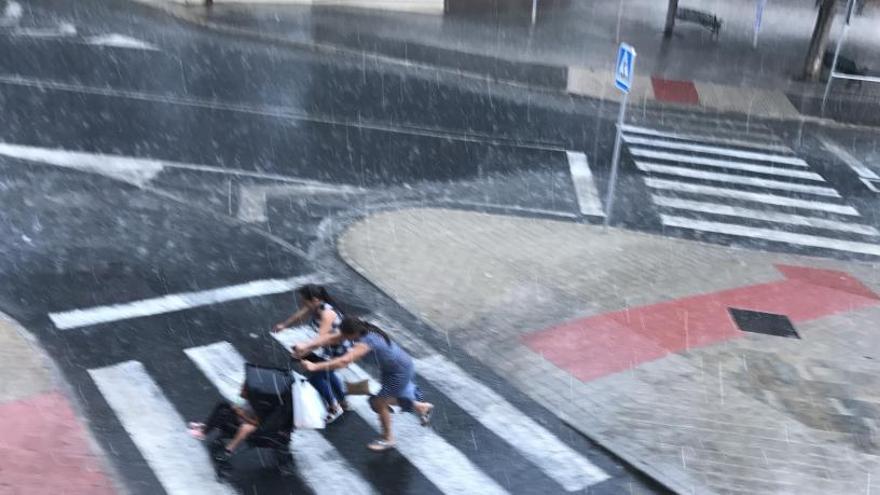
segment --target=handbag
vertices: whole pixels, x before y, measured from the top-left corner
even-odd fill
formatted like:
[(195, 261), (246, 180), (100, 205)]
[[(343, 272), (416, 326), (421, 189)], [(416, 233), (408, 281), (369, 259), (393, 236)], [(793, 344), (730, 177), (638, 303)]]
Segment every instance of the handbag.
[(325, 419), (327, 415), (327, 411), (323, 401), (318, 392), (308, 381), (307, 379), (298, 374), (294, 374), (294, 379), (291, 387), (294, 425), (296, 428), (311, 429), (323, 429), (325, 426)]

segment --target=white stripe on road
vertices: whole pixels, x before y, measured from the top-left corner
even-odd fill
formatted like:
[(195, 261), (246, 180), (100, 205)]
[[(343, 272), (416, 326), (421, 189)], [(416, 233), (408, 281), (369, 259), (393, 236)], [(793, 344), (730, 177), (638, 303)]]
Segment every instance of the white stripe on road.
[(666, 207), (719, 215), (732, 216), (760, 221), (764, 221), (846, 232), (880, 237), (880, 233), (873, 227), (861, 224), (841, 222), (828, 219), (798, 215), (766, 210), (758, 210), (725, 204), (717, 203), (710, 203), (663, 196), (653, 195), (652, 199), (656, 205)]
[(599, 195), (585, 153), (568, 151), (566, 153), (569, 165), (573, 183), (581, 214), (604, 217), (605, 215)]
[(789, 147), (783, 144), (777, 144), (768, 142), (764, 143), (760, 143), (750, 140), (743, 140), (704, 135), (666, 132), (638, 126), (628, 125), (624, 125), (623, 129), (625, 133), (632, 134), (637, 134), (668, 138), (675, 139), (697, 141), (715, 144), (728, 145), (773, 151), (785, 153), (791, 153), (792, 151)]
[[(743, 162), (718, 159), (692, 155), (644, 149), (645, 148), (631, 147), (630, 152), (635, 156), (673, 161), (683, 163), (689, 163), (709, 166), (729, 168), (738, 168), (738, 166), (747, 165), (748, 163)], [(766, 169), (775, 170), (781, 170), (770, 166), (765, 166)], [(801, 167), (806, 167), (808, 166), (805, 162)]]
[(835, 155), (857, 173), (860, 178), (874, 180), (880, 180), (880, 177), (870, 168), (829, 138), (819, 135), (818, 138), (823, 145), (827, 150)]
[(146, 371), (142, 364), (136, 361), (128, 361), (107, 367), (89, 370), (90, 375), (107, 402), (167, 493), (171, 495), (233, 495), (237, 492), (228, 485), (217, 482), (208, 453), (201, 443), (187, 434), (185, 422)]
[[(339, 453), (318, 431), (299, 429), (293, 434), (291, 451), (294, 457), (298, 472), (316, 495), (334, 495), (342, 493), (348, 495), (364, 495), (377, 493), (348, 463)], [(235, 401), (238, 397), (244, 378), (244, 367), (246, 362), (243, 356), (228, 342), (219, 342), (205, 346), (189, 348), (184, 351), (227, 401)]]
[(689, 151), (729, 157), (753, 161), (778, 163), (806, 167), (807, 163), (803, 160), (797, 157), (740, 150), (728, 148), (670, 141), (664, 140), (645, 138), (628, 135), (624, 135), (624, 140), (629, 144), (642, 145), (684, 151)]
[(154, 45), (132, 37), (116, 33), (104, 35), (92, 36), (85, 38), (85, 43), (90, 45), (103, 46), (117, 48), (135, 49), (149, 51), (158, 51), (159, 49)]
[(196, 292), (181, 293), (126, 303), (88, 308), (54, 313), (50, 313), (49, 316), (57, 328), (63, 330), (129, 319), (156, 315), (225, 302), (286, 292), (304, 284), (327, 282), (316, 275), (308, 275), (284, 279), (271, 279), (254, 281), (242, 284)]
[[(444, 493), (449, 495), (467, 493), (492, 494), (507, 494), (504, 489), (472, 463), (463, 453), (448, 443), (432, 429), (421, 426), (412, 414), (395, 415), (393, 426), (397, 444), (396, 449), (414, 465), (421, 473)], [(348, 400), (354, 412), (360, 416), (378, 432), (381, 431), (377, 415), (372, 410), (366, 398), (361, 396), (349, 396)], [(369, 375), (356, 365), (351, 365), (347, 370), (340, 370), (340, 374), (348, 381), (354, 381)], [(285, 334), (287, 330), (272, 335), (287, 349), (294, 343)], [(374, 380), (370, 379), (371, 388), (376, 389), (380, 385)]]
[(75, 26), (68, 22), (59, 22), (57, 28), (17, 28), (11, 32), (14, 36), (38, 38), (44, 39), (49, 38), (57, 38), (74, 36), (77, 34), (77, 30)]
[(419, 375), (425, 378), (488, 429), (504, 440), (531, 462), (568, 491), (583, 491), (593, 484), (609, 479), (608, 475), (562, 442), (551, 433), (518, 410), (493, 390), (472, 378), (456, 365), (437, 355), (417, 360)]
[(608, 478), (607, 474), (584, 457), (557, 439), (552, 433), (518, 410), (500, 395), (482, 383), (474, 379), (458, 366), (435, 352), (432, 347), (394, 320), (379, 312), (368, 318), (369, 321), (388, 331), (396, 341), (426, 357), (417, 358), (417, 371), (420, 377), (425, 379), (488, 429), (500, 437), (568, 491), (582, 491), (592, 485)]
[(642, 162), (637, 161), (636, 164), (639, 169), (645, 172), (659, 173), (697, 179), (716, 181), (772, 189), (811, 194), (830, 197), (841, 198), (840, 194), (833, 188), (766, 179), (755, 177), (737, 175), (699, 170), (681, 167)]
[[(736, 170), (784, 177), (804, 179), (825, 182), (824, 178), (820, 175), (811, 171), (786, 168), (722, 160), (707, 159), (696, 162), (690, 162), (699, 165), (725, 169), (730, 170)], [(658, 159), (667, 159), (668, 154), (663, 154), (659, 155), (640, 148), (632, 148), (630, 151), (634, 156)]]
[(15, 1), (11, 0), (6, 3), (5, 9), (4, 7), (2, 18), (0, 16), (0, 26), (7, 27), (14, 26), (19, 23), (23, 13), (23, 10), (21, 4)]
[(822, 211), (854, 216), (860, 216), (857, 210), (850, 206), (831, 203), (803, 200), (768, 194), (759, 193), (680, 182), (671, 180), (649, 178), (644, 179), (646, 184), (649, 188), (697, 194), (701, 194), (773, 205)]
[(750, 227), (736, 224), (722, 223), (669, 215), (661, 214), (662, 223), (666, 226), (706, 232), (758, 239), (792, 245), (797, 245), (880, 256), (880, 245), (836, 239), (810, 235), (779, 231), (770, 229)]

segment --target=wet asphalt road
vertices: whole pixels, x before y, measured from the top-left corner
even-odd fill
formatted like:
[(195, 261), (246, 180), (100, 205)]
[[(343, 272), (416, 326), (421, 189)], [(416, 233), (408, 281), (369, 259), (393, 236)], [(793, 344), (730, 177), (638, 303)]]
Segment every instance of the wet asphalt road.
[[(579, 217), (565, 150), (584, 150), (593, 165), (597, 189), (605, 191), (616, 107), (610, 104), (525, 92), (421, 69), (386, 66), (353, 58), (272, 47), (206, 32), (127, 1), (26, 2), (18, 27), (52, 30), (63, 21), (76, 26), (76, 35), (35, 37), (0, 31), (0, 141), (11, 145), (167, 161), (145, 177), (124, 173), (115, 181), (108, 166), (86, 170), (44, 163), (46, 154), (0, 158), (0, 310), (16, 318), (39, 337), (77, 392), (93, 430), (132, 493), (160, 493), (162, 486), (91, 380), (87, 370), (133, 359), (142, 362), (183, 418), (201, 417), (219, 395), (180, 350), (221, 340), (231, 342), (247, 359), (284, 367), (288, 358), (265, 331), (293, 308), (290, 295), (275, 295), (71, 330), (58, 330), (47, 314), (268, 279), (323, 273), (334, 276), (333, 288), (355, 313), (368, 313), (376, 303), (416, 329), (418, 325), (343, 266), (333, 252), (332, 238), (346, 223), (372, 211), (410, 205), (440, 205), (513, 214), (548, 216), (573, 221), (599, 221)], [(773, 133), (803, 156), (875, 226), (876, 197), (816, 141), (823, 129), (787, 124), (753, 123), (740, 117), (640, 108), (631, 117), (635, 123), (677, 129)], [(491, 478), (514, 493), (557, 493), (561, 487), (438, 391), (424, 387), (446, 413), (434, 428)], [(362, 448), (373, 432), (362, 419), (350, 415), (325, 434), (351, 466), (382, 493), (440, 493), (435, 484), (399, 453), (375, 457)], [(634, 487), (652, 492), (634, 473), (562, 424), (554, 415), (501, 383), (503, 395), (611, 475), (610, 480), (591, 487), (590, 493), (625, 493)], [(624, 155), (616, 222), (627, 227), (687, 236), (686, 232), (663, 228), (631, 156)], [(233, 483), (244, 493), (309, 493), (302, 475), (283, 479), (268, 469), (243, 470)], [(154, 50), (90, 45), (89, 37), (120, 33), (151, 45)], [(260, 187), (274, 188), (255, 218), (242, 213), (248, 194)], [(779, 245), (704, 234), (702, 240), (774, 249)], [(841, 257), (840, 252), (791, 246), (790, 251)], [(241, 462), (260, 469), (260, 459), (252, 456)], [(468, 370), (487, 374), (473, 362)]]

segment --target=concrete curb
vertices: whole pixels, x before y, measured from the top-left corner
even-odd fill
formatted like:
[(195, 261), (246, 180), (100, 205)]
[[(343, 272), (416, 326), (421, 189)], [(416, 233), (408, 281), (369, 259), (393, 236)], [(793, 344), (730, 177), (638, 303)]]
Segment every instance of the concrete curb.
[[(569, 416), (556, 414), (560, 420), (567, 425), (618, 458), (631, 469), (640, 473), (673, 493), (686, 494), (693, 492), (691, 485), (674, 477), (631, 453), (625, 448), (603, 435), (598, 435), (578, 428)], [(349, 231), (359, 224), (368, 221), (372, 217), (383, 213), (374, 213), (351, 223), (337, 238), (336, 246), (339, 257), (371, 286), (382, 293), (391, 300), (398, 301), (394, 296), (372, 280), (365, 269), (355, 261), (349, 252), (344, 238)], [(422, 316), (418, 316), (405, 306), (401, 305), (403, 309), (428, 326), (439, 332), (439, 326), (429, 319)]]
[[(619, 99), (603, 95), (587, 94), (582, 91), (569, 91), (568, 84), (564, 87), (542, 86), (459, 69), (430, 64), (392, 56), (350, 48), (339, 44), (323, 42), (305, 42), (212, 21), (203, 17), (186, 11), (188, 7), (170, 0), (129, 0), (159, 10), (174, 18), (215, 32), (236, 36), (244, 39), (298, 49), (320, 54), (329, 54), (350, 57), (363, 62), (367, 60), (403, 67), (439, 72), (475, 81), (502, 84), (511, 88), (531, 91), (554, 96), (565, 96), (576, 99), (583, 98), (593, 100), (615, 101)], [(744, 115), (775, 121), (807, 123), (838, 127), (875, 129), (871, 126), (841, 122), (830, 119), (801, 114), (785, 116), (781, 115), (760, 115), (750, 114), (748, 110), (739, 110), (732, 108), (716, 108), (698, 105), (686, 105), (649, 98), (648, 102), (655, 107), (711, 113), (726, 113)], [(584, 70), (576, 67), (559, 67), (567, 73)], [(706, 84), (688, 81), (692, 84)], [(715, 93), (719, 90), (715, 84)], [(769, 93), (763, 89), (760, 93)]]
[(121, 495), (126, 495), (130, 493), (128, 487), (122, 480), (124, 479), (109, 458), (108, 454), (103, 448), (94, 435), (91, 422), (85, 414), (74, 389), (66, 379), (56, 364), (42, 346), (37, 338), (15, 319), (0, 310), (0, 322), (10, 326), (26, 343), (30, 349), (30, 353), (41, 365), (49, 375), (49, 379), (55, 390), (59, 392), (64, 396), (76, 415), (77, 419), (82, 426), (90, 451), (94, 453), (100, 464), (101, 469), (113, 485), (114, 490)]

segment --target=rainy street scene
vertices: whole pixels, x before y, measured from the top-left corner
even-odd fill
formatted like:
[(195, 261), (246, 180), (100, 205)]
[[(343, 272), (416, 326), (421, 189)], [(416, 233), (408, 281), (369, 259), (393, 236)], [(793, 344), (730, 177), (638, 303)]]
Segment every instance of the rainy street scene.
[(880, 0), (0, 0), (0, 414), (6, 427), (0, 445), (0, 495), (557, 495), (864, 495), (880, 494)]

